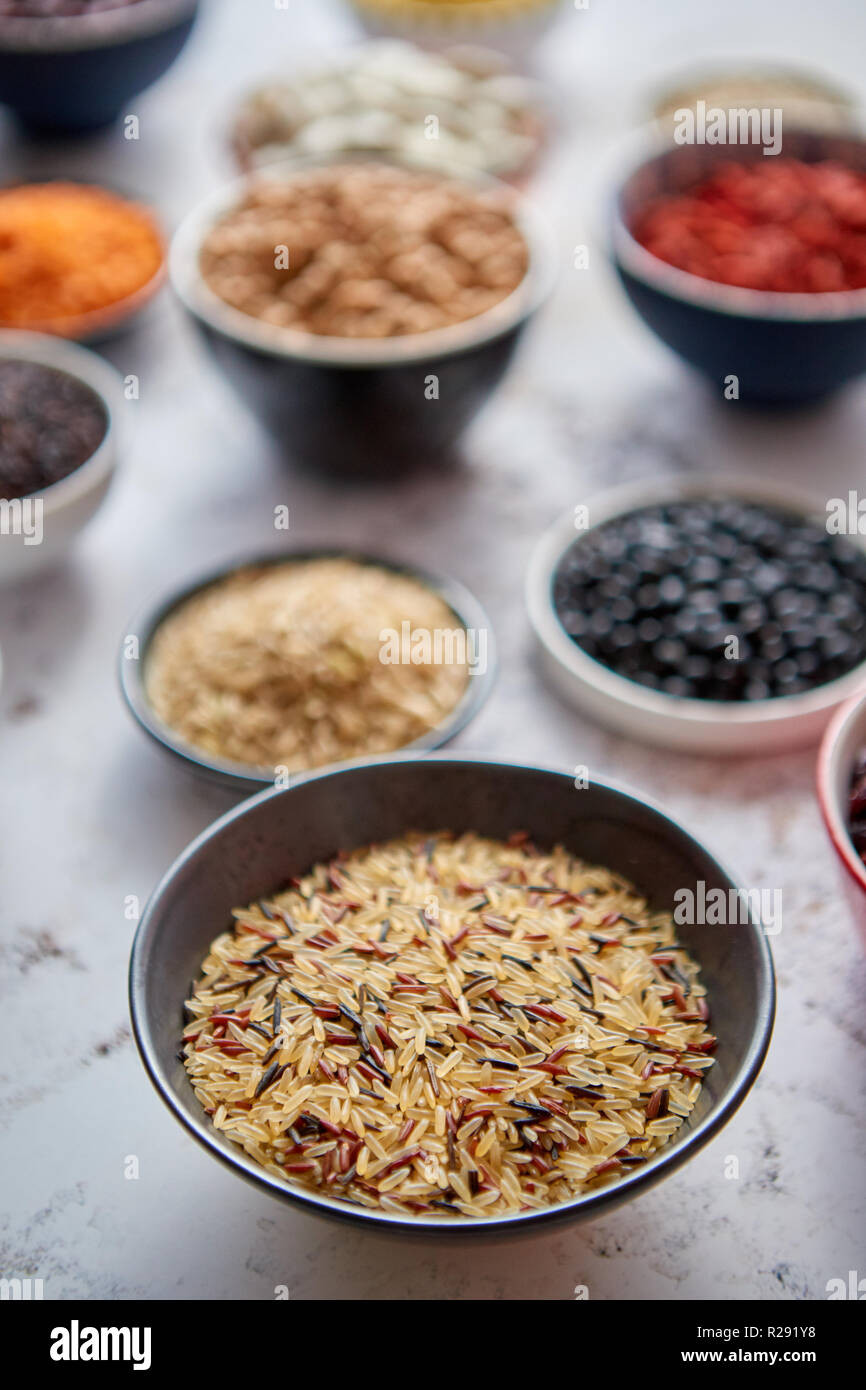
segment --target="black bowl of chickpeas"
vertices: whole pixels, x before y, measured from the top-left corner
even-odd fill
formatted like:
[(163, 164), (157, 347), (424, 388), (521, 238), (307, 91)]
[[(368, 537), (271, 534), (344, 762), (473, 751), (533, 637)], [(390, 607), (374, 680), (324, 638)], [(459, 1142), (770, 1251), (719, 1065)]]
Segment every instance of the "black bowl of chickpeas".
[(289, 459), (333, 474), (391, 474), (421, 463), (440, 463), (453, 454), (459, 438), (505, 374), (522, 333), (551, 288), (553, 257), (546, 229), (513, 191), (491, 179), (455, 176), (367, 159), (279, 167), (229, 185), (195, 209), (177, 231), (169, 260), (173, 286), (231, 383), (265, 424)]

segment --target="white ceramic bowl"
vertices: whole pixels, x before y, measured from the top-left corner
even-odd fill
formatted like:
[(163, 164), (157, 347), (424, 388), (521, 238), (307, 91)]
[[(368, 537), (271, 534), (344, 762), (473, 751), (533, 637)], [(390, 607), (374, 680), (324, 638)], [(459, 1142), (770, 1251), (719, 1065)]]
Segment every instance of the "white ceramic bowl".
[[(63, 560), (77, 535), (98, 509), (110, 485), (118, 459), (119, 412), (123, 397), (121, 380), (114, 368), (96, 354), (80, 346), (52, 336), (8, 330), (0, 331), (0, 359), (30, 360), (61, 371), (88, 385), (102, 400), (109, 418), (105, 436), (93, 455), (65, 478), (22, 500), (28, 507), (21, 513), (25, 527), (16, 524), (8, 508), (0, 518), (0, 583), (26, 578)], [(37, 505), (42, 518), (37, 521)]]
[[(686, 478), (673, 476), (613, 489), (588, 499), (589, 528), (576, 531), (573, 511), (563, 516), (542, 536), (532, 556), (526, 580), (526, 600), (544, 672), (562, 697), (604, 726), (637, 740), (686, 752), (720, 755), (766, 754), (810, 746), (817, 743), (834, 710), (866, 684), (866, 662), (843, 676), (803, 693), (760, 701), (731, 703), (670, 696), (619, 675), (584, 652), (562, 627), (552, 601), (552, 581), (560, 560), (571, 544), (611, 519), (648, 506), (692, 498), (733, 497), (764, 504), (820, 521), (826, 518), (823, 501), (793, 489), (741, 479)], [(865, 550), (864, 537), (850, 537)]]

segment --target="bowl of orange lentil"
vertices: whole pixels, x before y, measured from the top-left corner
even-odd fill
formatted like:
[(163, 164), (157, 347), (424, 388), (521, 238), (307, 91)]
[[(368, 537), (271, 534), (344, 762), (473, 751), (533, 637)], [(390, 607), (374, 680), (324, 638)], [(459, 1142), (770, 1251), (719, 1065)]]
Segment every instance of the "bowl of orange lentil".
[(163, 235), (148, 208), (101, 187), (62, 181), (18, 185), (0, 189), (0, 328), (53, 334), (79, 341), (95, 342), (126, 326), (161, 288), (165, 276)]
[(866, 137), (785, 127), (783, 148), (773, 153), (758, 143), (718, 144), (655, 142), (642, 150), (618, 184), (611, 220), (611, 256), (625, 291), (643, 321), (658, 338), (710, 381), (721, 396), (766, 405), (796, 405), (820, 399), (866, 372)]

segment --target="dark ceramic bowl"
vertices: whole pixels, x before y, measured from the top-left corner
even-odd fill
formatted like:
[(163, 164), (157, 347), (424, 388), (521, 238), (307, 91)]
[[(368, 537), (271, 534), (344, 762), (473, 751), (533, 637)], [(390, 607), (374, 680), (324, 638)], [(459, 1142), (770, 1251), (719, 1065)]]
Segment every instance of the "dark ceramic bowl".
[(86, 16), (22, 19), (0, 18), (0, 102), (12, 108), (22, 122), (34, 131), (82, 133), (111, 123), (124, 113), (127, 102), (162, 76), (184, 48), (195, 20), (199, 0), (139, 0), (132, 4)]
[[(761, 404), (795, 405), (822, 398), (866, 371), (866, 290), (805, 294), (776, 293), (726, 286), (685, 272), (652, 255), (635, 240), (630, 230), (636, 216), (651, 199), (687, 190), (725, 162), (772, 162), (757, 145), (668, 145), (640, 156), (619, 186), (613, 210), (611, 255), (626, 293), (644, 322), (665, 344), (710, 380), (721, 396), (728, 376), (738, 377), (740, 399)], [(857, 170), (866, 170), (866, 140), (855, 136), (784, 129), (782, 156), (813, 162), (832, 159)]]
[(178, 1052), (184, 998), (213, 937), (230, 922), (230, 912), (339, 851), (417, 830), (473, 830), (499, 838), (523, 828), (541, 845), (564, 844), (575, 853), (626, 875), (657, 909), (673, 909), (675, 892), (703, 880), (707, 889), (735, 887), (729, 875), (699, 843), (655, 807), (601, 783), (576, 791), (573, 776), (552, 769), (441, 755), (370, 760), (308, 777), (287, 790), (264, 792), (218, 820), (181, 855), (152, 896), (137, 932), (131, 959), (130, 992), (133, 1027), (142, 1059), (159, 1093), (189, 1133), (232, 1170), (281, 1199), (319, 1213), (383, 1229), (438, 1231), (452, 1237), (459, 1233), (519, 1232), (608, 1212), (667, 1177), (719, 1132), (744, 1098), (759, 1071), (769, 1043), (774, 1013), (774, 975), (768, 947), (760, 925), (681, 927), (682, 941), (701, 965), (719, 1045), (695, 1110), (669, 1145), (621, 1181), (551, 1209), (488, 1219), (405, 1217), (354, 1207), (280, 1181), (211, 1127), (194, 1094)]
[[(239, 202), (249, 180), (241, 179), (209, 198), (188, 217), (176, 234), (170, 253), (170, 275), (175, 289), (232, 385), (270, 430), (289, 458), (332, 474), (367, 476), (390, 475), (419, 465), (441, 463), (503, 377), (524, 328), (550, 290), (554, 258), (546, 228), (511, 191), (517, 216), (530, 248), (530, 266), (521, 284), (508, 298), (484, 314), (444, 329), (381, 340), (329, 337), (271, 326), (228, 305), (205, 284), (199, 270), (200, 247), (214, 221)], [(288, 178), (304, 165), (270, 166), (257, 177)], [(438, 399), (428, 399), (428, 382), (438, 378)], [(494, 187), (494, 181), (480, 176), (471, 181), (479, 187)]]
[(210, 755), (187, 743), (155, 714), (148, 698), (145, 683), (145, 670), (151, 641), (158, 627), (170, 614), (194, 595), (235, 571), (253, 565), (288, 563), (332, 556), (348, 558), (389, 569), (415, 579), (441, 598), (454, 614), (456, 626), (487, 635), (483, 669), (469, 678), (466, 691), (449, 716), (423, 737), (406, 746), (408, 750), (424, 751), (441, 747), (460, 732), (479, 711), (491, 691), (496, 675), (496, 656), (492, 626), (482, 606), (470, 591), (455, 580), (435, 576), (421, 569), (353, 551), (321, 548), (275, 552), (236, 560), (172, 590), (148, 606), (126, 630), (138, 637), (138, 659), (127, 659), (123, 643), (119, 660), (120, 685), (128, 708), (142, 729), (165, 751), (192, 772), (244, 796), (274, 785), (274, 772)]

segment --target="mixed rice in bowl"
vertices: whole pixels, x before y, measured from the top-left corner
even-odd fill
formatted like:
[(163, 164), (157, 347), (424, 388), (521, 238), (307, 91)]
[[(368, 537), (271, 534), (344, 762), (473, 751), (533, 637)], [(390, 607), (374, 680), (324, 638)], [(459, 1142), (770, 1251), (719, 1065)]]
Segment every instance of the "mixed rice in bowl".
[(520, 833), (503, 842), (474, 835), (412, 834), (323, 862), (283, 891), (235, 912), (234, 927), (215, 938), (190, 1000), (181, 1053), (197, 1097), (215, 1126), (280, 1179), (330, 1191), (342, 1201), (399, 1214), (506, 1215), (559, 1203), (619, 1177), (665, 1145), (697, 1102), (715, 1045), (697, 965), (677, 942), (671, 915), (653, 913), (629, 885), (604, 869), (584, 865), (561, 847), (542, 853)]
[(671, 911), (688, 885), (737, 893), (734, 881), (699, 843), (649, 803), (597, 782), (576, 791), (573, 776), (550, 769), (464, 756), (403, 753), (304, 774), (287, 788), (262, 791), (219, 819), (181, 854), (153, 895), (137, 931), (129, 972), (133, 1029), (145, 1067), (164, 1100), (189, 1133), (231, 1170), (284, 1202), (387, 1231), (521, 1233), (542, 1223), (580, 1219), (617, 1206), (664, 1179), (714, 1136), (749, 1092), (769, 1044), (774, 1008), (773, 965), (760, 923), (751, 915), (728, 927), (702, 926)]

